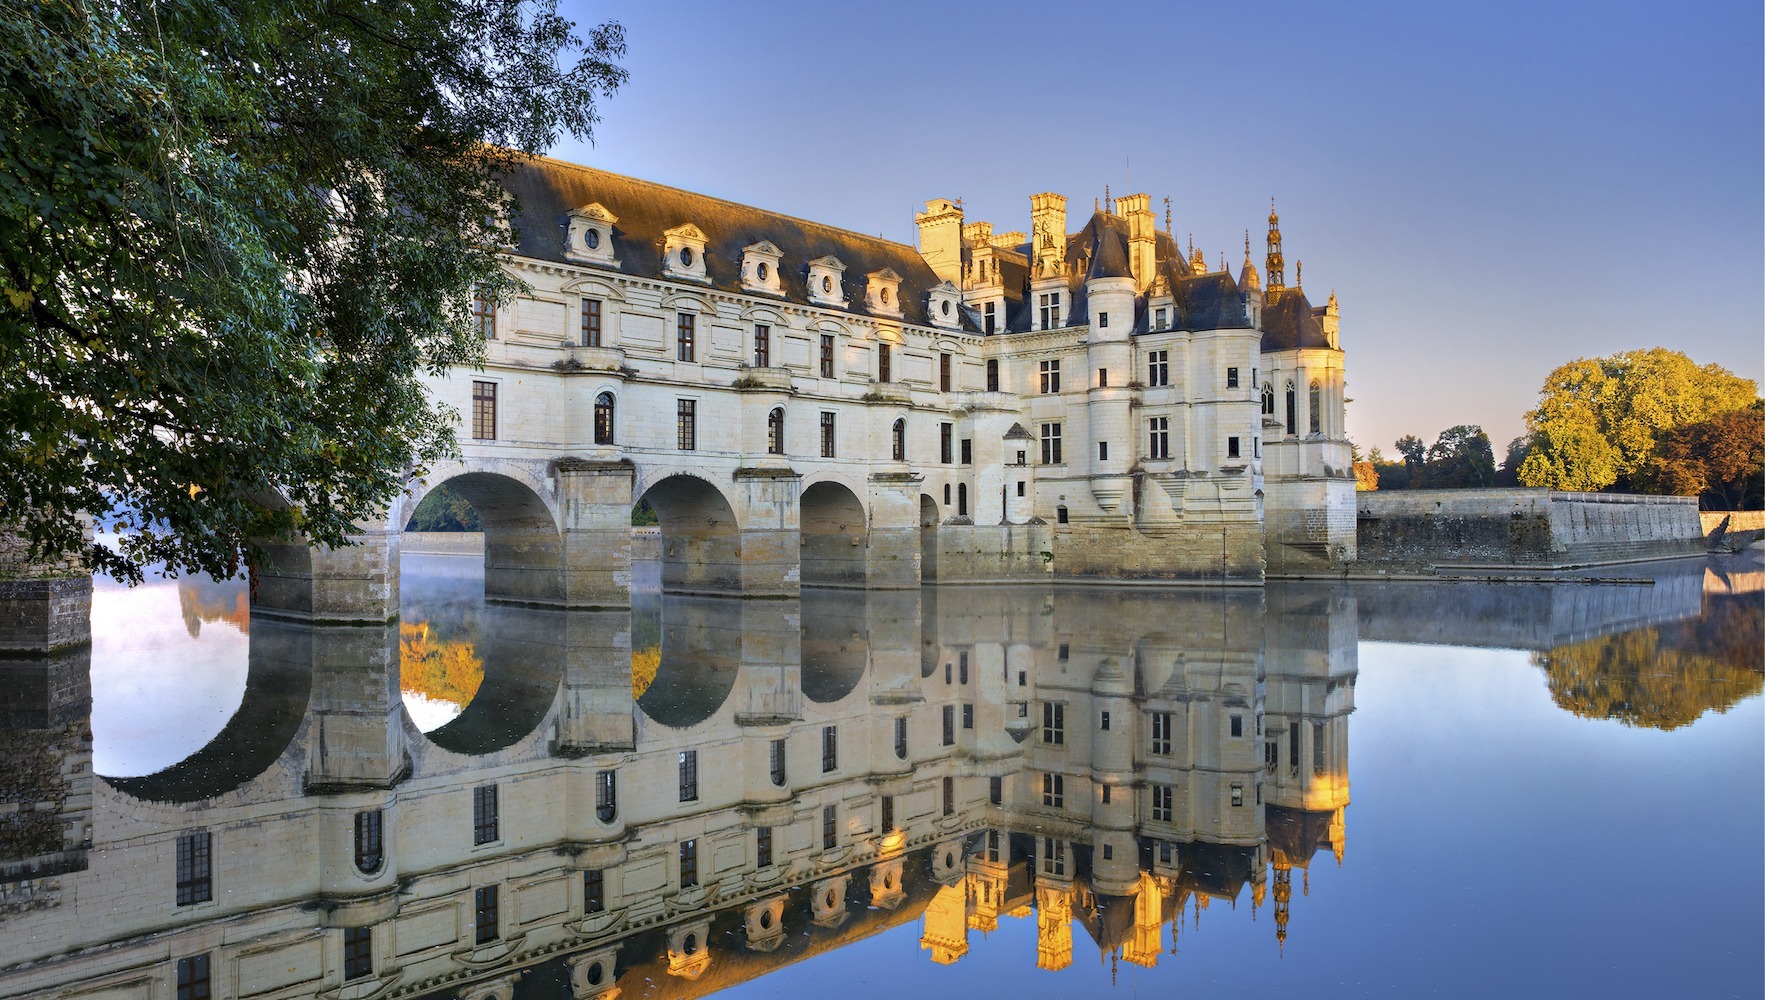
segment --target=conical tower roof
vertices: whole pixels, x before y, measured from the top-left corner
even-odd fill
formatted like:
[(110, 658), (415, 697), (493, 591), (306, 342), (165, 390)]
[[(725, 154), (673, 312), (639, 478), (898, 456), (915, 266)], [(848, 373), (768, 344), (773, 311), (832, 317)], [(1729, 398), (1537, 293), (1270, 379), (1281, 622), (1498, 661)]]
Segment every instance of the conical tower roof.
[(1126, 248), (1121, 236), (1112, 225), (1097, 226), (1098, 235), (1095, 248), (1086, 277), (1087, 281), (1102, 278), (1133, 278)]

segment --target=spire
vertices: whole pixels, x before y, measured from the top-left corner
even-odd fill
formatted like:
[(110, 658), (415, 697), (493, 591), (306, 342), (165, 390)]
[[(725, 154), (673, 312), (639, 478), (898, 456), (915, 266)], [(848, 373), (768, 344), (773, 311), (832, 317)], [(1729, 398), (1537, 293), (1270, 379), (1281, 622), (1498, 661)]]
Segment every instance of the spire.
[(1170, 235), (1172, 228), (1171, 199), (1167, 196), (1163, 199), (1165, 207), (1165, 230), (1167, 235)]
[(1106, 189), (1104, 197), (1104, 210), (1113, 215), (1113, 201), (1110, 195), (1108, 183), (1106, 181)]
[(1296, 275), (1295, 288), (1303, 291), (1303, 286), (1302, 278), (1303, 272), (1303, 260), (1296, 261)]
[(1220, 252), (1219, 265), (1219, 269), (1220, 273), (1227, 273), (1228, 270), (1227, 265), (1225, 252), (1223, 250)]
[(1284, 259), (1281, 248), (1282, 242), (1278, 216), (1275, 211), (1273, 198), (1271, 198), (1271, 209), (1268, 219), (1268, 247), (1265, 265), (1268, 283), (1268, 288), (1271, 292), (1281, 290), (1284, 286)]

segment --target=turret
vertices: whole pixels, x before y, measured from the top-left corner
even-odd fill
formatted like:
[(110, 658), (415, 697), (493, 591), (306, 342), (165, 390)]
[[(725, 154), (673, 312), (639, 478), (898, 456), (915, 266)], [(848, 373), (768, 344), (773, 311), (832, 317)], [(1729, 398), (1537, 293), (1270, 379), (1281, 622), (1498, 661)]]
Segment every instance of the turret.
[(1246, 229), (1244, 241), (1244, 260), (1237, 283), (1245, 299), (1246, 313), (1252, 328), (1260, 326), (1260, 315), (1263, 302), (1262, 282), (1251, 258), (1251, 247), (1249, 233)]
[(1269, 293), (1282, 290), (1284, 286), (1284, 258), (1282, 252), (1282, 239), (1279, 227), (1279, 220), (1273, 206), (1273, 199), (1271, 199), (1271, 210), (1268, 220), (1267, 252), (1265, 263)]
[(1136, 287), (1126, 248), (1120, 235), (1114, 228), (1100, 223), (1097, 227), (1097, 243), (1085, 278), (1093, 341), (1125, 341), (1132, 328)]

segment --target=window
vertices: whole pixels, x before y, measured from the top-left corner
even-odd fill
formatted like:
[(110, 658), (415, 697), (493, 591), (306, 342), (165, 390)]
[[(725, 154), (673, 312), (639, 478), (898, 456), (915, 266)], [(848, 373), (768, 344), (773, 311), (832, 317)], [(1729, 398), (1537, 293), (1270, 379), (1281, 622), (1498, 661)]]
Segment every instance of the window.
[(949, 392), (952, 388), (952, 355), (948, 353), (939, 353), (939, 389), (943, 392)]
[(677, 360), (685, 362), (691, 362), (695, 360), (695, 337), (696, 315), (688, 313), (678, 313), (677, 318)]
[(960, 439), (960, 464), (969, 465), (973, 464), (973, 454), (972, 439)]
[(1169, 382), (1169, 367), (1168, 350), (1149, 351), (1149, 370), (1148, 385), (1153, 386), (1167, 386)]
[(1100, 311), (1098, 315), (1098, 326), (1100, 329), (1108, 327), (1109, 323), (1108, 311)]
[(372, 927), (350, 927), (344, 929), (343, 939), (344, 947), (344, 977), (345, 981), (363, 978), (372, 974)]
[(1278, 741), (1271, 740), (1265, 742), (1264, 753), (1264, 759), (1265, 769), (1273, 775), (1278, 763), (1279, 747)]
[(488, 381), (473, 381), (472, 435), (475, 440), (495, 440), (497, 435), (497, 383)]
[(953, 504), (952, 495), (952, 487), (949, 483), (945, 483), (943, 487), (943, 501), (946, 506)]
[(586, 347), (603, 347), (602, 330), (602, 303), (600, 299), (584, 298), (581, 304), (581, 344)]
[(1042, 777), (1043, 791), (1043, 805), (1055, 808), (1064, 808), (1064, 775), (1049, 773), (1043, 773)]
[(785, 411), (781, 406), (769, 412), (767, 424), (767, 450), (769, 454), (783, 455), (785, 450)]
[(1112, 790), (1110, 785), (1103, 785), (1101, 788), (1101, 802), (1104, 804), (1110, 804), (1112, 800)]
[(1308, 394), (1309, 422), (1309, 432), (1313, 435), (1321, 433), (1321, 385), (1316, 379), (1310, 383)]
[(947, 817), (954, 815), (954, 780), (951, 776), (942, 777), (942, 815)]
[(1229, 728), (1231, 737), (1238, 738), (1243, 736), (1243, 716), (1235, 714), (1229, 717)]
[(887, 383), (891, 381), (892, 358), (891, 346), (886, 343), (878, 343), (878, 353), (877, 382), (882, 383)]
[(1241, 457), (1240, 437), (1236, 436), (1229, 436), (1227, 440), (1227, 457), (1235, 459)]
[(1043, 845), (1043, 868), (1046, 873), (1054, 875), (1064, 875), (1066, 867), (1065, 860), (1065, 842), (1045, 837)]
[(212, 834), (206, 830), (180, 834), (177, 843), (176, 870), (176, 904), (180, 906), (212, 901)]
[(970, 730), (974, 729), (974, 717), (975, 708), (972, 703), (964, 703), (962, 706), (962, 728), (966, 730)]
[(498, 804), (498, 789), (494, 784), (476, 787), (473, 792), (474, 846), (491, 843), (499, 839)]
[(475, 944), (482, 945), (496, 940), (499, 936), (499, 902), (498, 885), (478, 887), (475, 892)]
[(1164, 330), (1166, 323), (1166, 307), (1158, 307), (1155, 311), (1155, 316), (1153, 330)]
[(600, 392), (595, 399), (593, 415), (594, 419), (594, 443), (598, 445), (610, 445), (614, 443), (615, 400), (611, 392)]
[(1244, 795), (1243, 784), (1235, 783), (1230, 786), (1231, 800), (1232, 807), (1242, 807), (1244, 804)]
[(699, 884), (698, 871), (698, 856), (696, 838), (680, 841), (678, 847), (679, 869), (679, 885), (682, 890), (695, 887)]
[(678, 753), (679, 802), (692, 802), (698, 799), (697, 750), (686, 750)]
[(1041, 460), (1043, 465), (1054, 464), (1061, 464), (1063, 460), (1061, 443), (1062, 427), (1061, 423), (1042, 423), (1041, 428)]
[(1060, 360), (1044, 360), (1039, 363), (1039, 384), (1040, 392), (1044, 394), (1054, 394), (1060, 392)]
[[(1103, 847), (1103, 856), (1104, 860), (1113, 860), (1113, 845), (1106, 843)], [(1108, 802), (1108, 787), (1104, 788), (1104, 801)]]
[(985, 334), (992, 334), (996, 332), (996, 317), (995, 308), (996, 304), (993, 302), (986, 302), (983, 308), (984, 330)]
[(696, 449), (696, 400), (682, 399), (677, 401), (677, 450), (688, 451)]
[(1169, 441), (1169, 418), (1164, 416), (1149, 417), (1149, 438), (1148, 457), (1152, 459), (1166, 459), (1170, 458)]
[(906, 418), (898, 418), (893, 424), (891, 430), (891, 455), (893, 461), (902, 462), (906, 461)]
[(955, 741), (954, 713), (956, 709), (951, 705), (944, 705), (942, 709), (942, 745), (947, 746), (953, 745)]
[(1323, 723), (1314, 723), (1312, 727), (1313, 743), (1312, 753), (1313, 759), (1313, 775), (1322, 775), (1326, 769), (1325, 736)]
[(903, 716), (894, 720), (894, 752), (897, 758), (903, 760), (907, 759), (908, 753), (908, 719)]
[(1271, 385), (1265, 383), (1262, 387), (1261, 402), (1262, 400), (1261, 410), (1262, 414), (1272, 416), (1275, 412), (1275, 399), (1273, 390)]
[(1158, 859), (1160, 863), (1169, 864), (1173, 863), (1175, 855), (1172, 842), (1168, 841), (1158, 841)]
[(1057, 524), (1065, 524), (1069, 523), (1069, 512), (1066, 506), (1062, 505), (1057, 508)]
[(475, 287), (473, 294), (472, 313), (474, 325), (479, 335), (486, 340), (496, 339), (496, 325), (495, 304), (482, 287)]
[(1016, 496), (1021, 498), (1026, 496), (1026, 490), (1027, 486), (1026, 482), (1022, 480), (1018, 480), (1016, 483)]
[(822, 815), (822, 838), (823, 850), (833, 850), (837, 844), (837, 822), (836, 807), (832, 805), (823, 806)]
[[(997, 359), (987, 359), (985, 367), (986, 391), (993, 392), (1000, 392), (999, 363)], [(989, 306), (989, 332), (991, 332), (990, 323), (990, 303)]]
[(892, 796), (884, 795), (881, 799), (881, 810), (880, 833), (889, 833), (895, 829), (894, 816), (894, 800)]
[(753, 350), (753, 366), (760, 368), (770, 367), (770, 326), (763, 324), (757, 324), (754, 329)]
[(1289, 723), (1288, 738), (1288, 761), (1290, 774), (1297, 775), (1299, 770), (1300, 744), (1299, 723)]
[[(954, 448), (953, 425), (949, 423), (940, 423), (939, 427), (940, 437), (940, 463), (945, 464), (953, 464), (954, 458)], [(947, 495), (945, 499), (947, 505), (950, 501)]]
[(1108, 369), (1101, 367), (1098, 371), (1098, 385), (1101, 389), (1109, 386)]
[(1108, 442), (1099, 442), (1098, 447), (1098, 456), (1100, 462), (1108, 462)]
[(772, 783), (776, 786), (781, 787), (785, 785), (787, 780), (786, 757), (786, 741), (782, 738), (771, 740), (770, 751), (770, 776)]
[(957, 485), (957, 512), (958, 516), (967, 516), (968, 512), (968, 492), (966, 483), (961, 483)]
[(1239, 387), (1239, 369), (1236, 367), (1228, 367), (1226, 371), (1226, 388), (1231, 389), (1235, 389)]
[[(989, 780), (989, 802), (994, 805), (1001, 805), (1003, 780), (1001, 776), (991, 776)], [(997, 840), (993, 838), (992, 842), (996, 851)], [(996, 839), (996, 832), (991, 836)]]
[(967, 651), (958, 652), (958, 683), (965, 685), (969, 683), (969, 655)]
[(355, 813), (355, 862), (358, 870), (365, 874), (372, 874), (380, 869), (384, 860), (383, 843), (383, 815), (381, 810), (370, 810)]
[(836, 436), (835, 413), (824, 411), (820, 415), (820, 435), (821, 457), (826, 458), (834, 458), (836, 451)]
[(584, 913), (591, 914), (603, 912), (606, 904), (604, 871), (599, 868), (584, 870)]
[(773, 865), (773, 835), (771, 826), (763, 826), (756, 829), (756, 864), (758, 868), (765, 868)]
[(1039, 295), (1038, 300), (1039, 317), (1042, 330), (1056, 329), (1061, 326), (1061, 295), (1058, 291)]
[(1100, 717), (1099, 728), (1103, 731), (1107, 731), (1111, 728), (1110, 724), (1111, 720), (1109, 711), (1102, 711)]
[(176, 1000), (210, 1000), (212, 995), (210, 971), (210, 956), (206, 953), (178, 959), (176, 970)]
[(1151, 717), (1152, 726), (1151, 745), (1151, 752), (1156, 755), (1170, 755), (1172, 740), (1172, 715), (1168, 712), (1152, 712)]
[(825, 726), (822, 732), (822, 772), (827, 773), (836, 770), (838, 766), (838, 751), (837, 726)]
[(612, 823), (617, 814), (617, 796), (616, 773), (611, 770), (597, 771), (595, 782), (595, 805), (597, 818), (604, 823)]
[(1292, 435), (1297, 433), (1296, 413), (1296, 398), (1294, 384), (1289, 380), (1286, 385), (1285, 396), (1285, 426), (1287, 434)]
[(821, 334), (819, 341), (819, 370), (821, 377), (828, 378), (834, 377), (834, 334)]
[(1060, 661), (1066, 661), (1070, 659), (1070, 643), (1058, 643), (1057, 650), (1057, 656)]
[(1171, 822), (1173, 815), (1173, 801), (1174, 797), (1172, 787), (1163, 785), (1151, 785), (1151, 817), (1154, 821)]
[(1043, 702), (1043, 719), (1042, 742), (1049, 745), (1064, 745), (1064, 703)]

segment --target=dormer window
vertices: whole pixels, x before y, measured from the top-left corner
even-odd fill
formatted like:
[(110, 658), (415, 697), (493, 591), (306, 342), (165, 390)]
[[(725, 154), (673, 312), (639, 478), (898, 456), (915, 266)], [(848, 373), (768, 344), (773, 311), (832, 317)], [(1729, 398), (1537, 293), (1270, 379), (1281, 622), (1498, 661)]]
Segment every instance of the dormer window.
[(846, 266), (836, 257), (829, 255), (809, 261), (807, 287), (810, 300), (813, 304), (843, 307), (848, 303), (843, 293), (843, 274)]
[(945, 281), (928, 292), (927, 307), (928, 317), (933, 325), (949, 329), (960, 328), (960, 290), (951, 282)]
[(783, 290), (778, 265), (783, 252), (770, 241), (763, 240), (743, 248), (741, 279), (743, 290), (772, 295), (783, 295)]
[(709, 281), (705, 266), (704, 254), (707, 237), (696, 225), (689, 223), (667, 230), (664, 234), (663, 262), (665, 277), (701, 282)]
[(564, 254), (566, 260), (573, 262), (618, 267), (619, 262), (614, 255), (613, 227), (618, 220), (598, 202), (569, 211)]
[(867, 275), (866, 288), (866, 307), (871, 312), (892, 315), (900, 315), (898, 292), (901, 276), (891, 268), (885, 268)]

